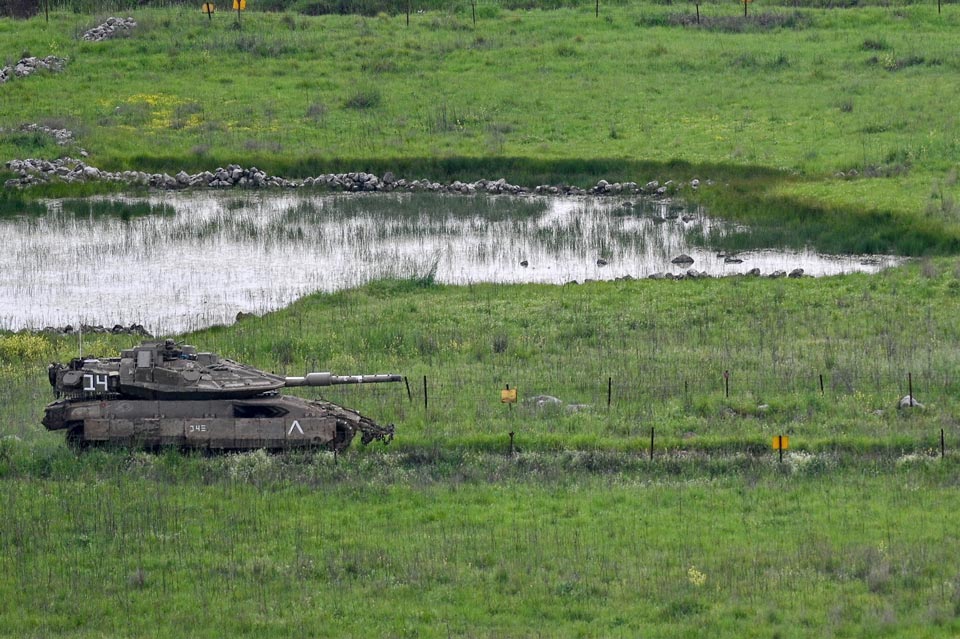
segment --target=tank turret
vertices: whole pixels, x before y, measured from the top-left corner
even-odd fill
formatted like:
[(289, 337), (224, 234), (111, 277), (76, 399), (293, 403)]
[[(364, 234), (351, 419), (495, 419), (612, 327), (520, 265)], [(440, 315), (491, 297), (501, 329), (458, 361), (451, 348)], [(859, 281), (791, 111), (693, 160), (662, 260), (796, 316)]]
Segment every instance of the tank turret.
[(68, 429), (70, 439), (79, 443), (96, 441), (232, 449), (255, 448), (284, 448), (307, 445), (323, 445), (336, 449), (345, 448), (359, 431), (365, 444), (375, 439), (389, 441), (393, 435), (393, 426), (382, 427), (353, 411), (328, 402), (283, 395), (278, 391), (285, 387), (378, 383), (403, 381), (400, 375), (362, 375), (340, 376), (328, 372), (310, 373), (302, 377), (284, 377), (168, 340), (161, 342), (145, 342), (112, 358), (76, 358), (65, 364), (51, 364), (47, 374), (58, 400), (47, 406), (42, 422), (50, 430)]

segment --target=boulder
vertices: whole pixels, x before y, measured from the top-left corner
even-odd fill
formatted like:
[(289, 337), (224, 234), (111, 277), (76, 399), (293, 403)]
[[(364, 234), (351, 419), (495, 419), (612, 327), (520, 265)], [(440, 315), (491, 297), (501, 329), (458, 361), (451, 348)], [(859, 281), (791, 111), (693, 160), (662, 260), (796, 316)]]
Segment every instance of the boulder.
[(538, 409), (558, 408), (562, 406), (563, 402), (557, 397), (546, 395), (536, 395), (524, 400), (524, 404), (530, 405)]
[(899, 400), (898, 405), (898, 409), (924, 409), (925, 407), (922, 403), (918, 402), (915, 398), (910, 395), (906, 395)]

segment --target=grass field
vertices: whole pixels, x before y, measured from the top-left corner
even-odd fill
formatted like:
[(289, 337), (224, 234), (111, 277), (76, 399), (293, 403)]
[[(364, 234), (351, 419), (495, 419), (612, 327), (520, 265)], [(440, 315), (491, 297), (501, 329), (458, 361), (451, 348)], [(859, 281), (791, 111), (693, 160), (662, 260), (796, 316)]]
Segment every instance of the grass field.
[[(269, 369), (295, 374), (306, 368), (401, 372), (414, 381), (411, 404), (402, 385), (354, 388), (325, 395), (397, 425), (397, 438), (389, 448), (356, 446), (336, 460), (328, 453), (201, 456), (105, 449), (78, 455), (37, 423), (49, 393), (43, 364), (75, 353), (74, 341), (15, 334), (0, 338), (2, 389), (0, 564), (0, 636), (348, 636), (409, 637), (748, 636), (951, 636), (958, 631), (957, 495), (956, 290), (960, 288), (956, 260), (942, 258), (871, 276), (779, 281), (744, 279), (599, 283), (568, 287), (502, 286), (444, 287), (421, 280), (376, 283), (361, 289), (306, 298), (283, 311), (187, 336), (192, 342)], [(521, 390), (521, 399), (543, 392), (587, 406), (574, 413), (500, 405), (498, 391), (506, 382)], [(909, 371), (924, 410), (896, 411)], [(133, 338), (89, 338), (84, 352), (108, 354)], [(781, 464), (769, 446), (775, 434), (789, 434), (792, 447)], [(417, 390), (422, 375), (431, 380), (428, 408)], [(647, 459), (650, 426), (658, 432), (654, 460)], [(606, 408), (607, 375), (614, 378), (612, 407)], [(515, 430), (518, 451), (510, 456), (506, 433)], [(731, 370), (730, 398), (722, 386), (722, 370)], [(940, 459), (939, 430), (945, 430), (946, 456)], [(820, 394), (816, 371), (823, 371), (826, 392)]]
[(292, 460), (264, 455), (197, 461), (179, 457), (96, 453), (82, 463), (100, 467), (99, 481), (87, 481), (67, 466), (50, 478), (7, 481), (2, 495), (0, 635), (15, 637), (177, 637), (181, 636), (320, 637), (659, 637), (954, 636), (960, 629), (957, 612), (960, 593), (954, 460), (887, 467), (866, 464), (827, 474), (780, 473), (773, 465), (753, 463), (711, 479), (697, 470), (677, 474), (660, 465), (626, 475), (568, 467), (562, 476), (540, 477), (516, 462), (478, 458), (472, 463), (503, 475), (465, 481), (450, 477), (437, 481), (418, 472), (418, 467), (377, 459), (363, 466), (353, 459), (335, 467), (330, 456)]
[[(824, 213), (889, 212), (957, 238), (958, 128), (951, 108), (957, 87), (945, 81), (960, 65), (952, 39), (960, 16), (951, 4), (939, 15), (934, 5), (869, 7), (852, 10), (793, 9), (757, 2), (745, 22), (736, 3), (702, 5), (703, 25), (678, 26), (692, 17), (692, 6), (646, 4), (606, 7), (597, 19), (589, 7), (551, 11), (510, 11), (482, 4), (475, 27), (468, 12), (415, 13), (408, 28), (404, 16), (322, 16), (249, 12), (240, 31), (226, 11), (210, 22), (193, 7), (134, 11), (140, 26), (128, 37), (97, 44), (80, 41), (77, 35), (103, 17), (55, 11), (50, 20), (0, 21), (0, 55), (11, 62), (24, 53), (68, 56), (66, 72), (9, 82), (0, 93), (0, 126), (11, 128), (32, 120), (69, 128), (101, 168), (197, 170), (238, 161), (294, 177), (329, 170), (391, 170), (406, 177), (460, 178), (503, 177), (527, 184), (571, 182), (587, 185), (599, 178), (636, 180), (694, 177), (747, 184), (733, 199), (714, 202), (735, 215), (745, 200), (765, 211), (800, 204)], [(63, 152), (38, 134), (8, 133), (0, 136), (0, 157), (49, 156)]]
[[(372, 17), (247, 13), (240, 31), (226, 11), (209, 21), (193, 7), (135, 10), (140, 27), (129, 37), (96, 45), (76, 36), (105, 17), (54, 11), (49, 22), (0, 20), (0, 60), (52, 54), (70, 57), (66, 71), (0, 84), (0, 158), (76, 154), (81, 146), (101, 168), (196, 170), (236, 162), (295, 177), (331, 170), (390, 170), (409, 178), (506, 178), (523, 184), (712, 177), (717, 185), (696, 195), (715, 210), (755, 225), (773, 243), (932, 256), (880, 274), (821, 278), (603, 282), (563, 286), (438, 286), (427, 277), (376, 282), (356, 290), (310, 296), (281, 311), (180, 337), (200, 347), (277, 372), (402, 373), (411, 384), (336, 389), (324, 395), (398, 427), (390, 448), (355, 446), (337, 459), (325, 452), (207, 456), (107, 448), (77, 454), (38, 423), (50, 391), (45, 365), (76, 355), (74, 339), (28, 334), (0, 334), (0, 637), (850, 637), (950, 637), (960, 633), (960, 549), (958, 545), (958, 308), (960, 304), (956, 92), (955, 6), (909, 5), (836, 10), (787, 8), (758, 1), (743, 22), (737, 3), (700, 5), (704, 26), (688, 25), (693, 5), (638, 4), (541, 11), (514, 11), (483, 3), (476, 26), (464, 10)], [(8, 131), (33, 120), (72, 129), (77, 143), (61, 150), (43, 136)], [(135, 340), (129, 336), (86, 336), (84, 353), (109, 357)], [(509, 383), (522, 399), (513, 409), (499, 402), (499, 390)], [(895, 409), (911, 384), (924, 409)], [(791, 437), (782, 463), (769, 446), (775, 435)], [(539, 409), (528, 400), (540, 394), (559, 398), (561, 407)], [(7, 193), (0, 207), (18, 210), (24, 200)]]

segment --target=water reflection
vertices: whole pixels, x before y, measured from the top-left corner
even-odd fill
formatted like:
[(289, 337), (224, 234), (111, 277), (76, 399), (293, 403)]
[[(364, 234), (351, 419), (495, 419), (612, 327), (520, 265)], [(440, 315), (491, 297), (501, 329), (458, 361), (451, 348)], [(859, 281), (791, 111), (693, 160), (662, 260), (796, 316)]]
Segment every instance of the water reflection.
[[(485, 281), (561, 283), (591, 279), (642, 278), (654, 273), (681, 273), (690, 268), (716, 275), (732, 275), (758, 268), (762, 273), (799, 268), (812, 275), (878, 270), (897, 262), (889, 257), (866, 263), (859, 257), (823, 256), (811, 252), (755, 251), (738, 254), (739, 264), (686, 243), (685, 230), (707, 231), (722, 223), (676, 204), (591, 198), (475, 197), (432, 195), (305, 195), (301, 193), (179, 193), (156, 194), (149, 200), (174, 206), (176, 215), (122, 218), (65, 213), (58, 202), (51, 202), (48, 216), (1, 220), (6, 249), (0, 257), (0, 327), (13, 329), (84, 323), (108, 325), (142, 323), (154, 333), (175, 333), (217, 323), (231, 323), (239, 311), (260, 313), (279, 308), (308, 293), (352, 287), (377, 278), (418, 276), (434, 272), (438, 282), (461, 284)], [(670, 263), (679, 254), (691, 255), (694, 264), (680, 266)], [(114, 210), (117, 202), (135, 202), (112, 197)]]

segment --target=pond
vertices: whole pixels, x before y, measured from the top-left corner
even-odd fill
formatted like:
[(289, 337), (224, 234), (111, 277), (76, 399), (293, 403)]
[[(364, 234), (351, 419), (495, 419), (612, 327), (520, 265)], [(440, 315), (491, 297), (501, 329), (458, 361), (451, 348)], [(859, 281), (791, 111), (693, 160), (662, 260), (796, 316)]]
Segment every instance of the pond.
[[(721, 229), (724, 223), (678, 204), (635, 199), (371, 194), (318, 195), (288, 192), (176, 192), (133, 198), (118, 197), (85, 201), (78, 214), (75, 201), (49, 201), (47, 215), (0, 219), (6, 250), (0, 254), (0, 328), (9, 329), (141, 323), (154, 334), (174, 334), (215, 324), (231, 324), (238, 312), (261, 313), (279, 308), (314, 291), (332, 291), (387, 277), (421, 277), (433, 274), (437, 282), (459, 284), (482, 282), (535, 282), (561, 284), (573, 281), (643, 278), (655, 273), (682, 273), (691, 268), (717, 276), (741, 274), (758, 267), (763, 275), (800, 268), (810, 276), (860, 271), (873, 272), (899, 262), (892, 257), (825, 256), (810, 252), (762, 250), (737, 254), (738, 263), (688, 242), (688, 234)], [(693, 257), (694, 263), (680, 266), (670, 261), (682, 253)], [(167, 214), (126, 214), (146, 205)], [(120, 214), (97, 215), (100, 205)]]

